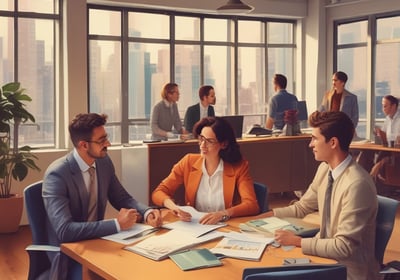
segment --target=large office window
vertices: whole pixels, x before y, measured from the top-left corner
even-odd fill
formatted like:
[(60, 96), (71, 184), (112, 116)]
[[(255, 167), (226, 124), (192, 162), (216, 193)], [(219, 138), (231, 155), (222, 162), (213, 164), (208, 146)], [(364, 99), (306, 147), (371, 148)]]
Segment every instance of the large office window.
[(32, 97), (32, 102), (28, 102), (28, 109), (36, 118), (36, 124), (29, 123), (23, 124), (20, 128), (20, 145), (44, 146), (51, 147), (55, 145), (55, 99), (57, 88), (55, 83), (58, 64), (57, 59), (59, 43), (60, 4), (62, 0), (37, 0), (33, 1), (23, 0), (5, 0), (0, 2), (0, 83), (4, 84), (9, 82), (18, 81), (26, 89), (26, 93)]
[[(381, 101), (383, 96), (389, 94), (400, 98), (400, 15), (372, 15), (362, 19), (342, 22), (336, 22), (336, 69), (341, 70), (347, 73), (349, 77), (346, 88), (357, 95), (359, 104), (360, 120), (357, 130), (359, 136), (369, 138), (368, 131), (372, 132), (372, 128), (376, 125), (381, 125), (385, 116), (382, 111)], [(371, 118), (367, 118), (368, 108), (368, 103), (373, 105), (371, 112)], [(373, 81), (372, 85), (369, 84)]]
[(217, 115), (230, 115), (241, 114), (246, 115), (244, 129), (254, 123), (262, 123), (265, 118), (268, 99), (273, 92), (270, 77), (277, 71), (288, 76), (290, 88), (294, 81), (294, 54), (296, 46), (294, 40), (295, 21), (269, 21), (263, 18), (232, 18), (225, 16), (207, 15), (142, 9), (89, 5), (89, 89), (90, 111), (109, 114), (107, 130), (113, 145), (148, 138), (151, 133), (149, 123), (152, 108), (161, 98), (160, 92), (166, 82), (178, 83), (181, 93), (178, 105), (179, 112), (182, 120), (187, 107), (199, 102), (198, 90), (201, 85), (210, 84), (215, 88), (217, 100), (215, 111)]

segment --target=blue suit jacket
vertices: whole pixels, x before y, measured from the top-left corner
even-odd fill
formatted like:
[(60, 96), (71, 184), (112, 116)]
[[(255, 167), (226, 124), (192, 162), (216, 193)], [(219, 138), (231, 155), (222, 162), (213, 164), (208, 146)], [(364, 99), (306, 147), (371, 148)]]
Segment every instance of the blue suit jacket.
[[(59, 246), (60, 243), (78, 241), (88, 239), (96, 238), (115, 233), (118, 231), (114, 220), (103, 220), (107, 203), (108, 200), (117, 211), (121, 208), (135, 208), (143, 215), (149, 207), (135, 200), (122, 186), (115, 174), (115, 170), (111, 159), (107, 156), (104, 158), (96, 160), (96, 170), (98, 186), (98, 221), (92, 222), (87, 222), (88, 216), (88, 204), (89, 198), (82, 174), (72, 152), (64, 157), (57, 160), (50, 165), (47, 170), (44, 177), (42, 194), (46, 211), (48, 216), (47, 225), (49, 244)], [(68, 259), (64, 257), (60, 257), (58, 252), (51, 257), (52, 261), (52, 270), (58, 271), (57, 276), (63, 279), (66, 275), (65, 271)]]
[[(192, 133), (193, 128), (196, 122), (200, 121), (200, 102), (196, 104), (191, 106), (187, 108), (184, 119), (184, 126), (186, 130), (190, 133)], [(215, 115), (214, 107), (210, 105), (209, 104), (207, 115), (210, 117), (214, 117)]]

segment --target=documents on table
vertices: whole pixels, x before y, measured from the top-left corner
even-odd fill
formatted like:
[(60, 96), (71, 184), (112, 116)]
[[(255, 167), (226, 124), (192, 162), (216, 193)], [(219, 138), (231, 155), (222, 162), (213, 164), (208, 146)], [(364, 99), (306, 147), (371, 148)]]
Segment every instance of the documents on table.
[(211, 252), (218, 255), (223, 256), (241, 259), (248, 260), (259, 261), (261, 258), (266, 246), (275, 240), (271, 238), (252, 237), (248, 235), (241, 233), (231, 232), (227, 234), (224, 234), (225, 236), (215, 247), (211, 249)]
[(166, 233), (159, 235), (152, 236), (141, 241), (133, 245), (127, 246), (123, 248), (128, 250), (154, 260), (161, 260), (167, 258), (171, 254), (194, 246), (202, 243), (222, 237), (224, 233), (216, 231), (210, 232), (199, 237), (196, 236), (193, 232), (174, 229)]
[(223, 223), (220, 223), (212, 225), (204, 225), (199, 223), (200, 218), (204, 216), (206, 213), (197, 211), (197, 210), (190, 206), (181, 206), (180, 209), (184, 211), (189, 212), (192, 216), (192, 218), (190, 222), (181, 221), (177, 221), (170, 223), (163, 224), (163, 228), (171, 229), (175, 229), (183, 231), (189, 231), (194, 235), (197, 237), (201, 236), (209, 232), (227, 225)]
[(293, 218), (287, 217), (289, 218), (267, 217), (269, 218), (265, 218), (247, 221), (245, 224), (240, 225), (240, 228), (244, 231), (249, 231), (253, 230), (257, 232), (265, 233), (268, 236), (272, 236), (275, 230), (281, 229), (285, 230), (289, 230), (300, 236), (305, 237), (310, 237), (315, 235), (319, 230), (319, 225), (310, 224), (305, 222), (301, 219), (297, 218)]
[(112, 241), (126, 245), (139, 241), (146, 237), (150, 234), (160, 229), (156, 228), (146, 224), (136, 223), (131, 229), (122, 231), (118, 233), (113, 234), (102, 237), (104, 239)]

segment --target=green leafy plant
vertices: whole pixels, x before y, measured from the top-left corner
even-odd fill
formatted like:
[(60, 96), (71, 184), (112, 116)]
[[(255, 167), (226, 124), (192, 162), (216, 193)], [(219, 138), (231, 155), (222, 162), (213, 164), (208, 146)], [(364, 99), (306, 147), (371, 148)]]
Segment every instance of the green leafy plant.
[[(13, 179), (20, 181), (24, 180), (28, 173), (29, 168), (35, 170), (40, 171), (40, 168), (36, 165), (35, 160), (38, 157), (31, 153), (32, 148), (29, 146), (18, 147), (18, 142), (19, 128), (20, 124), (28, 121), (35, 122), (34, 116), (25, 109), (26, 105), (25, 102), (30, 102), (32, 99), (25, 93), (25, 89), (20, 87), (20, 83), (16, 82), (4, 84), (0, 89), (0, 198), (7, 198), (11, 196), (11, 185)], [(13, 133), (13, 138), (11, 138), (11, 133)]]

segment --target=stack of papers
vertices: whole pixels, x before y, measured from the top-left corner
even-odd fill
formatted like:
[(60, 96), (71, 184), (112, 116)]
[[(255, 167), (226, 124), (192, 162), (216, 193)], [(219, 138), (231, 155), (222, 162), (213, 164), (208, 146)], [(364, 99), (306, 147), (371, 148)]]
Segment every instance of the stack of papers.
[(205, 234), (200, 237), (196, 237), (196, 236), (187, 231), (173, 230), (161, 235), (152, 236), (133, 245), (123, 248), (148, 258), (155, 260), (161, 260), (167, 258), (171, 254), (183, 250), (187, 249), (196, 245), (222, 237), (224, 235), (220, 232), (216, 232), (216, 231)]
[(304, 237), (310, 237), (314, 236), (319, 230), (319, 226), (317, 225), (307, 223), (297, 218), (290, 218), (288, 217), (283, 219), (275, 217), (270, 217), (261, 219), (251, 220), (240, 226), (241, 229), (248, 232), (248, 231), (253, 230), (257, 232), (266, 234), (268, 236), (273, 236), (274, 232), (279, 229), (288, 230), (293, 232), (297, 235)]

